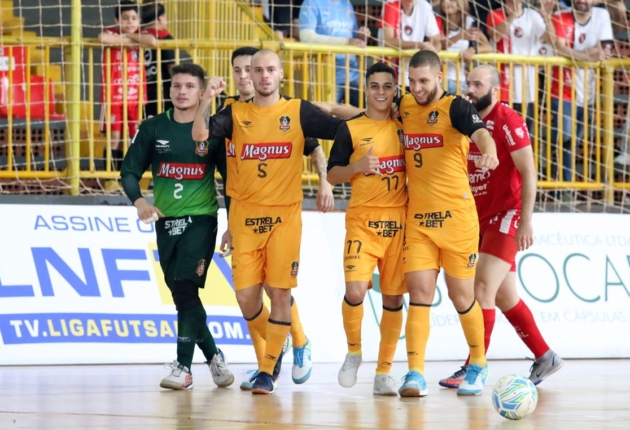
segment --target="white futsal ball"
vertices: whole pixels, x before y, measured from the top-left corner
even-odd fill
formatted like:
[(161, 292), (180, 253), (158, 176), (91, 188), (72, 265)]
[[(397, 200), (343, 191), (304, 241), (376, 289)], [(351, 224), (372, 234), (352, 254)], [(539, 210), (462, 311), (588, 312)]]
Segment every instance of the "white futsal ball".
[(492, 394), (492, 401), (495, 409), (502, 417), (512, 420), (519, 420), (533, 413), (536, 407), (538, 398), (538, 393), (536, 388), (532, 382), (526, 377), (521, 375), (511, 374), (502, 377), (495, 383)]

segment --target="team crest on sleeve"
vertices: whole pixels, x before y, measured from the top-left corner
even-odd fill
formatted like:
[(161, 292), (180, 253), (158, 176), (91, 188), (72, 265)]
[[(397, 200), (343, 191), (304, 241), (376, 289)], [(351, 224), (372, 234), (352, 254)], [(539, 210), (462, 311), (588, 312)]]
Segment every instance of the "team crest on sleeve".
[(294, 261), (291, 266), (291, 276), (293, 277), (297, 277), (298, 274), (299, 264), (297, 261)]
[(208, 144), (205, 140), (200, 142), (196, 142), (196, 148), (195, 153), (200, 156), (204, 156), (208, 154)]
[(480, 117), (476, 114), (472, 114), (472, 116), (471, 118), (473, 123), (477, 124), (479, 123), (483, 123), (483, 122)]
[(474, 253), (469, 256), (467, 268), (473, 268), (477, 259), (477, 254)]
[(204, 275), (206, 268), (206, 260), (204, 259), (200, 259), (202, 260), (199, 260), (197, 268), (196, 273), (199, 277), (202, 277)]
[(515, 129), (515, 133), (519, 138), (523, 139), (525, 135), (525, 133), (523, 127), (519, 127)]
[(290, 121), (291, 121), (289, 116), (281, 116), (279, 119), (280, 125), (279, 127), (281, 131), (287, 132), (290, 128)]
[(438, 119), (439, 113), (436, 109), (435, 111), (431, 111), (429, 114), (429, 119), (428, 117), (427, 123), (432, 126), (438, 122)]

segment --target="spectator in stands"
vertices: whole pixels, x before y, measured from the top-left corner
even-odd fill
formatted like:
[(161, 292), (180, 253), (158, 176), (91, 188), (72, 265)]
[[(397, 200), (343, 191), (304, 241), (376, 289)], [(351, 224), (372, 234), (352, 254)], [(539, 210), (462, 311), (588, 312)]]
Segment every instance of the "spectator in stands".
[[(169, 97), (170, 92), (171, 70), (175, 64), (175, 50), (161, 49), (161, 61), (158, 65), (158, 52), (156, 49), (144, 50), (148, 101), (146, 105), (146, 116), (154, 116), (173, 107)], [(144, 32), (152, 35), (159, 40), (172, 40), (174, 39), (167, 29), (167, 20), (165, 8), (162, 3), (142, 3), (142, 23)], [(158, 100), (158, 67), (161, 67), (161, 81), (162, 87), (161, 100)], [(161, 102), (161, 109), (158, 113), (158, 106)]]
[(299, 40), (299, 11), (303, 0), (263, 0), (263, 16), (265, 20), (279, 37), (281, 39), (289, 38)]
[[(401, 49), (429, 50), (437, 52), (441, 49), (441, 36), (432, 7), (426, 0), (397, 0), (384, 3), (382, 11), (382, 42), (383, 46)], [(403, 70), (407, 71), (409, 60), (407, 59)]]
[(447, 62), (447, 89), (449, 93), (455, 94), (459, 88), (462, 93), (466, 80), (465, 65), (471, 63), (473, 56), (477, 53), (491, 52), (492, 50), (487, 38), (479, 28), (477, 21), (468, 13), (469, 7), (467, 0), (441, 0), (441, 7), (442, 16), (437, 16), (437, 23), (442, 35), (442, 49), (450, 51), (461, 52), (461, 60), (462, 60), (458, 83), (457, 76), (457, 67), (451, 61)]
[[(549, 28), (553, 32), (550, 13), (544, 16), (535, 9), (524, 7), (523, 0), (506, 0), (503, 8), (496, 9), (488, 15), (487, 25), (490, 38), (494, 43), (496, 52), (520, 55), (544, 55), (547, 51), (543, 43), (549, 40)], [(510, 64), (503, 64), (501, 68), (501, 101), (505, 103), (511, 102), (514, 110), (525, 116), (529, 132), (533, 134), (533, 119), (536, 88), (536, 79), (537, 67), (532, 65), (526, 67), (525, 83), (523, 80), (523, 71), (521, 65), (513, 65), (513, 75), (510, 77)]]
[[(350, 45), (362, 48), (366, 48), (366, 39), (370, 34), (370, 30), (366, 27), (359, 28), (356, 16), (352, 5), (349, 0), (304, 0), (299, 14), (300, 30), (300, 40), (305, 43), (312, 43), (334, 45)], [(346, 73), (345, 67), (346, 59), (346, 54), (337, 54), (336, 59), (336, 103), (344, 101), (354, 106), (358, 106), (359, 95), (358, 90), (359, 80), (358, 61), (355, 55), (350, 55), (350, 64), (349, 79), (346, 83)], [(346, 84), (350, 86), (350, 95), (349, 100), (345, 100), (345, 88)]]
[[(146, 104), (146, 83), (144, 79), (144, 73), (140, 70), (139, 53), (139, 47), (156, 47), (156, 38), (152, 35), (140, 33), (140, 7), (135, 1), (123, 0), (114, 8), (115, 26), (104, 29), (98, 36), (99, 42), (111, 48), (103, 50), (103, 60), (101, 102), (101, 130), (104, 134), (107, 130), (107, 123), (111, 123), (111, 152), (114, 170), (118, 170), (123, 159), (122, 142), (122, 134), (123, 126), (128, 126), (129, 136), (135, 135), (136, 125), (140, 121), (139, 104)], [(107, 181), (106, 189), (119, 189), (118, 181)], [(125, 63), (127, 76), (126, 95), (124, 91), (123, 78)], [(123, 125), (124, 111), (124, 100), (127, 104), (127, 123)], [(111, 98), (107, 99), (107, 87), (111, 89)], [(110, 117), (106, 118), (109, 104)], [(107, 82), (108, 73), (112, 81)], [(143, 100), (139, 96), (141, 91), (143, 95)], [(104, 155), (106, 159), (107, 147)]]
[[(609, 13), (606, 9), (593, 7), (595, 0), (573, 0), (572, 9), (556, 13), (553, 17), (553, 24), (556, 37), (554, 45), (556, 53), (576, 61), (602, 61), (607, 59), (612, 55), (610, 47), (613, 42), (613, 32)], [(559, 146), (558, 131), (562, 131), (562, 158), (563, 172), (561, 180), (570, 182), (572, 174), (572, 160), (576, 155), (571, 152), (572, 126), (576, 127), (575, 138), (578, 145), (584, 134), (584, 124), (588, 109), (595, 102), (595, 79), (593, 70), (588, 70), (588, 94), (585, 94), (585, 68), (577, 68), (572, 78), (571, 68), (554, 67), (552, 75), (552, 141)], [(572, 118), (572, 110), (571, 97), (575, 89), (576, 117)], [(563, 91), (560, 95), (560, 79), (563, 79)], [(562, 119), (559, 119), (559, 109), (562, 105)]]

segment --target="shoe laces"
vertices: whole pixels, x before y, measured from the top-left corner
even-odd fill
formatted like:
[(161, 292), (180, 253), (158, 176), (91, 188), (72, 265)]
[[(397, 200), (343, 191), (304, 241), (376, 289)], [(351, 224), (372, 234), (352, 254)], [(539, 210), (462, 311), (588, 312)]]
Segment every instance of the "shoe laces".
[(483, 371), (483, 368), (481, 368), (477, 366), (468, 366), (467, 371), (466, 369), (465, 381), (470, 384), (474, 384)]
[(464, 377), (466, 373), (466, 366), (460, 366), (462, 367), (448, 378), (451, 379), (458, 379)]
[(179, 364), (176, 360), (171, 363), (164, 364), (164, 368), (170, 369), (171, 371), (171, 375), (178, 377), (184, 370), (188, 371), (186, 367), (181, 364)]
[(530, 368), (530, 374), (533, 374), (537, 369), (540, 365), (542, 363), (540, 363), (533, 358), (527, 357), (525, 358), (533, 362)]
[(414, 373), (418, 373), (416, 372), (410, 372), (412, 371), (409, 372), (403, 376), (401, 380), (405, 382), (409, 376), (410, 376)]
[(361, 355), (348, 354), (344, 363), (342, 367), (342, 371), (345, 371), (352, 367), (355, 367), (359, 365), (361, 359)]
[(300, 347), (298, 348), (294, 348), (294, 365), (296, 365), (301, 368), (304, 364), (304, 355), (306, 348), (307, 347)]

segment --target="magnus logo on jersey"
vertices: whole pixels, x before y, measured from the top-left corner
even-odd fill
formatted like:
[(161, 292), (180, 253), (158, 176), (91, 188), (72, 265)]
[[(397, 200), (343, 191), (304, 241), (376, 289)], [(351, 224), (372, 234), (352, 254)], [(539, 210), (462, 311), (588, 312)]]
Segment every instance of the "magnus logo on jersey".
[(158, 168), (157, 176), (177, 180), (197, 180), (205, 178), (206, 164), (201, 164), (175, 163), (161, 162)]
[(205, 140), (200, 142), (196, 142), (196, 148), (195, 153), (200, 156), (204, 156), (208, 154), (208, 144)]
[(429, 119), (428, 117), (427, 123), (432, 126), (438, 122), (439, 111), (431, 111), (429, 114)]
[(283, 131), (286, 132), (290, 129), (290, 117), (286, 116), (282, 116), (279, 118), (280, 124), (279, 128)]
[(383, 157), (378, 159), (380, 164), (379, 169), (382, 174), (387, 174), (391, 175), (397, 172), (405, 171), (405, 160), (404, 156), (398, 155), (400, 156)]
[(418, 151), (422, 148), (426, 149), (429, 148), (443, 147), (443, 136), (440, 134), (404, 134), (404, 144), (406, 150), (414, 150)]
[(236, 157), (236, 154), (235, 147), (232, 141), (228, 140), (226, 142), (226, 156), (229, 157)]
[(278, 143), (268, 143), (246, 144), (243, 145), (241, 155), (241, 160), (258, 160), (263, 161), (269, 159), (282, 159), (291, 157), (292, 149), (292, 143), (288, 142), (282, 142)]

